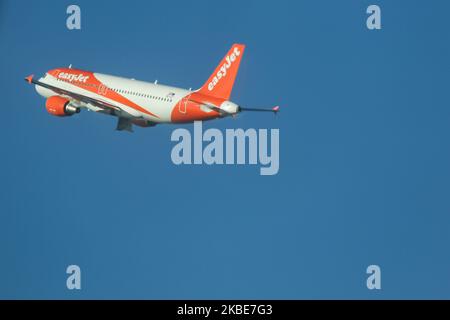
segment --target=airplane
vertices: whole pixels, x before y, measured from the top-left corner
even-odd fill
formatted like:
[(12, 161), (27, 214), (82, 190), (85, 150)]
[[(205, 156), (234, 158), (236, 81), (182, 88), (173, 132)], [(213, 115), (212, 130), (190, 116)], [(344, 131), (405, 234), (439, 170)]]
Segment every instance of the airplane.
[(276, 114), (279, 110), (278, 106), (271, 108), (249, 108), (243, 107), (229, 100), (234, 83), (245, 48), (244, 44), (233, 44), (231, 48), (202, 87), (194, 91), (158, 84), (156, 80), (152, 83), (72, 68), (72, 66), (50, 70), (42, 77), (37, 80), (32, 74), (24, 79), (29, 83), (34, 84), (37, 92), (46, 99), (45, 108), (51, 115), (62, 117), (71, 116), (78, 113), (83, 109), (118, 117), (116, 130), (133, 132), (133, 125), (144, 127), (150, 127), (162, 123), (187, 123), (231, 116), (243, 111), (268, 111)]

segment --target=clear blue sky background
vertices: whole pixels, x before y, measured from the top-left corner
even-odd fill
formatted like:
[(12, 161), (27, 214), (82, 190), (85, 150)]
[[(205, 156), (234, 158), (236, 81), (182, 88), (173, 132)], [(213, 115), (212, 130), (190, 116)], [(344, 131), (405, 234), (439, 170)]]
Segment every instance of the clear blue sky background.
[[(68, 1), (0, 1), (0, 53), (2, 105), (0, 176), (0, 298), (371, 298), (450, 298), (450, 124), (449, 91), (450, 49), (448, 15), (449, 1), (147, 1), (76, 1), (82, 11), (82, 31), (68, 31), (66, 23)], [(40, 75), (48, 69), (72, 64), (76, 67), (188, 88), (202, 85), (233, 42), (245, 43), (247, 47), (232, 97), (234, 101), (246, 106), (282, 106), (278, 118), (267, 114), (243, 114), (237, 118), (208, 122), (204, 127), (231, 128), (280, 128), (280, 173), (274, 177), (260, 176), (257, 166), (174, 166), (170, 158), (172, 125), (137, 130), (134, 134), (115, 131), (115, 118), (86, 112), (62, 120), (45, 113), (44, 100), (22, 78), (32, 73)], [(374, 2), (382, 8), (382, 31), (369, 31), (366, 27), (366, 7)], [(366, 266), (377, 263), (382, 269), (382, 290), (377, 292), (366, 289)], [(82, 291), (67, 291), (65, 268), (72, 263), (82, 268)]]

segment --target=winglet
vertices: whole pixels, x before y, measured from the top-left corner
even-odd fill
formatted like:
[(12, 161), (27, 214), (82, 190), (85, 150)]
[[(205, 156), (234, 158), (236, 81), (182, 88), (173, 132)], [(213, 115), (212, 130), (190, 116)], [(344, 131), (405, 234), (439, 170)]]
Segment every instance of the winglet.
[(276, 113), (279, 111), (279, 106), (276, 106), (272, 108), (272, 110), (275, 114)]
[(26, 81), (31, 84), (34, 76), (33, 74), (25, 78), (25, 82)]

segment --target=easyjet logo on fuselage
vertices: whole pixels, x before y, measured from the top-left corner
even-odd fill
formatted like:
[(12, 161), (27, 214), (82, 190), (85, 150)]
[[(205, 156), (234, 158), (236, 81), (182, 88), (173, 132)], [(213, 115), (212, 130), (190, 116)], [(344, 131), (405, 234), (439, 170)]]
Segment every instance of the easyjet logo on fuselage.
[(58, 78), (70, 81), (71, 82), (73, 81), (86, 83), (87, 79), (88, 81), (89, 76), (85, 76), (84, 74), (72, 74), (64, 72), (60, 72), (58, 75)]
[(238, 47), (234, 47), (234, 52), (229, 55), (226, 56), (224, 64), (221, 66), (219, 70), (213, 78), (208, 85), (208, 90), (211, 92), (220, 80), (222, 78), (226, 76), (227, 75), (227, 71), (231, 66), (232, 64), (241, 53)]

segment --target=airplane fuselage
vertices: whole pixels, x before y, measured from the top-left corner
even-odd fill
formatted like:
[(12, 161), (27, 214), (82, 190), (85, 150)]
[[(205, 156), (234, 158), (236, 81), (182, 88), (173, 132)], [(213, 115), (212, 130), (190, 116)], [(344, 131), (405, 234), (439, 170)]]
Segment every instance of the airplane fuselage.
[(45, 107), (49, 113), (56, 116), (71, 116), (83, 109), (118, 117), (117, 130), (123, 130), (132, 131), (132, 126), (136, 125), (144, 127), (153, 126), (159, 123), (183, 123), (207, 120), (236, 114), (242, 111), (263, 111), (278, 112), (278, 106), (271, 109), (253, 108), (243, 108), (232, 102), (229, 99), (244, 51), (245, 46), (241, 44), (234, 44), (202, 87), (194, 91), (153, 83), (71, 68), (61, 68), (48, 71), (39, 79), (34, 79), (32, 74), (24, 79), (28, 82), (36, 85), (36, 91), (46, 99)]
[[(237, 105), (229, 101), (202, 94), (198, 92), (159, 84), (130, 79), (104, 74), (69, 68), (61, 68), (48, 71), (39, 81), (39, 82), (77, 94), (95, 99), (119, 107), (122, 111), (118, 111), (117, 116), (128, 118), (145, 120), (151, 123), (174, 123), (191, 122), (197, 120), (207, 120), (223, 116), (227, 112), (239, 111)], [(53, 97), (56, 93), (52, 90), (36, 84), (36, 91), (45, 98)], [(94, 111), (99, 111), (97, 106), (87, 103), (79, 102), (79, 107), (85, 107)], [(216, 110), (211, 109), (208, 105), (217, 106)], [(72, 98), (63, 94), (61, 97)], [(221, 114), (220, 109), (226, 111)]]

